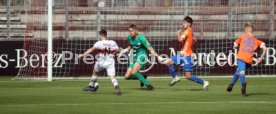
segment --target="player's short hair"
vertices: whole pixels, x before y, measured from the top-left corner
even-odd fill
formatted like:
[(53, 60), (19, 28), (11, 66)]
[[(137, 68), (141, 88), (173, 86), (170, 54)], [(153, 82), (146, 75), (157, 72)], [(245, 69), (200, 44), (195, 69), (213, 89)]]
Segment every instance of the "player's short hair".
[(131, 24), (129, 27), (130, 30), (130, 28), (133, 29), (137, 30), (138, 28), (135, 24)]
[(99, 33), (101, 35), (107, 37), (107, 33), (106, 29), (102, 29)]
[(254, 26), (249, 22), (247, 22), (244, 26), (244, 28), (249, 27), (253, 28), (251, 29), (254, 30)]
[(183, 21), (185, 21), (191, 24), (191, 27), (193, 23), (193, 19), (191, 17), (187, 16), (186, 16)]

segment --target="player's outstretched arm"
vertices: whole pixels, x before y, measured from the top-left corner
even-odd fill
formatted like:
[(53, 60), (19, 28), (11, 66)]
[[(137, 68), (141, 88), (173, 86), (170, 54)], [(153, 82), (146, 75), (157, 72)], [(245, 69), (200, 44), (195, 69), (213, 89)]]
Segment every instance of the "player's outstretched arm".
[(78, 57), (80, 58), (88, 54), (93, 52), (93, 51), (97, 49), (95, 47), (91, 47), (93, 48), (88, 49), (85, 53), (81, 54), (80, 53)]
[(155, 50), (151, 47), (147, 49), (149, 50), (149, 52), (156, 57), (158, 57), (159, 56)]
[(120, 57), (125, 53), (129, 52), (130, 49), (131, 51), (131, 46), (128, 46), (128, 47), (124, 49), (120, 49), (118, 56), (119, 57)]
[(267, 49), (264, 43), (262, 43), (260, 47), (262, 49), (262, 53), (260, 57), (256, 59), (255, 58), (256, 64), (259, 64), (263, 59), (266, 53)]
[(158, 61), (162, 63), (166, 62), (164, 61), (168, 59), (166, 58), (164, 58), (160, 56), (159, 57), (159, 53), (158, 55), (157, 52), (151, 47), (147, 49), (151, 52), (150, 53), (156, 57), (157, 57)]

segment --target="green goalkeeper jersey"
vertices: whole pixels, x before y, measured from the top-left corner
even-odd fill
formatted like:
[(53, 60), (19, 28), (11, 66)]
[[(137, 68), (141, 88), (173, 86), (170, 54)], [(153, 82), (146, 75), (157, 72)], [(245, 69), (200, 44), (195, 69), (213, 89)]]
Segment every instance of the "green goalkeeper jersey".
[(134, 57), (139, 55), (142, 54), (147, 54), (147, 51), (151, 46), (149, 42), (147, 40), (142, 34), (138, 34), (137, 38), (133, 38), (132, 36), (128, 36), (128, 41), (131, 46), (131, 47), (133, 50), (135, 55)]

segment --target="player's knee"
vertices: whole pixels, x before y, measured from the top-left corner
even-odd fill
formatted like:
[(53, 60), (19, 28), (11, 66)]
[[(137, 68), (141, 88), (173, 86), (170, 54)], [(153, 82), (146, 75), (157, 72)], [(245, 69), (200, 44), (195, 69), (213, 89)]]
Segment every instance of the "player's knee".
[(110, 75), (109, 77), (111, 80), (116, 78), (115, 77), (114, 75)]
[(190, 80), (191, 76), (192, 75), (188, 72), (186, 72), (185, 75), (185, 79)]
[(130, 76), (129, 75), (125, 75), (125, 80), (130, 80)]
[(191, 77), (189, 76), (185, 76), (185, 79), (190, 80)]
[(131, 71), (131, 76), (135, 74), (137, 71)]
[(173, 62), (171, 59), (166, 60), (164, 63), (167, 65), (165, 66), (169, 66), (174, 63)]
[(243, 70), (241, 71), (239, 71), (240, 76), (241, 75), (245, 75), (245, 71)]

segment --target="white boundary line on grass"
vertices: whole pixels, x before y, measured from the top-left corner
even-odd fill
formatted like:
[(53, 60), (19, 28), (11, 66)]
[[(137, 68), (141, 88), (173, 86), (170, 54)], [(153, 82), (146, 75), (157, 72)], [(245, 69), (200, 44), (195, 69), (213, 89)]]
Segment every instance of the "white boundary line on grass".
[(79, 103), (57, 104), (25, 104), (11, 105), (13, 104), (7, 105), (0, 105), (1, 106), (14, 107), (37, 106), (71, 106), (88, 105), (146, 105), (159, 104), (157, 105), (164, 104), (276, 104), (276, 102), (272, 101), (230, 101), (226, 102), (227, 101), (223, 102), (143, 102), (139, 103), (129, 102), (107, 103)]
[[(82, 80), (86, 79), (84, 80), (90, 79), (90, 75), (89, 77), (53, 77), (53, 80), (71, 80), (73, 79), (78, 80)], [(248, 75), (245, 77), (250, 78), (256, 78), (265, 77), (272, 78), (276, 78), (276, 75)], [(198, 76), (201, 78), (206, 78), (204, 79), (213, 78), (232, 78), (232, 76), (230, 75), (226, 76)], [(17, 79), (13, 78), (12, 80), (40, 80), (42, 81), (48, 79), (46, 78), (15, 78)], [(168, 75), (169, 76), (149, 77), (147, 78), (151, 79), (168, 79), (172, 78)], [(106, 77), (100, 76), (99, 79), (108, 79), (110, 78)], [(122, 76), (117, 76), (117, 79), (124, 79), (124, 77)]]

